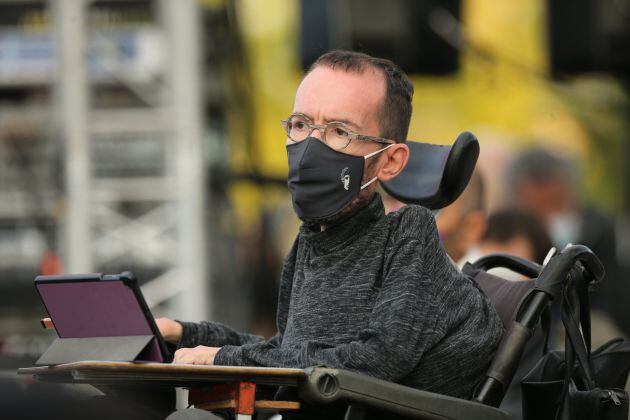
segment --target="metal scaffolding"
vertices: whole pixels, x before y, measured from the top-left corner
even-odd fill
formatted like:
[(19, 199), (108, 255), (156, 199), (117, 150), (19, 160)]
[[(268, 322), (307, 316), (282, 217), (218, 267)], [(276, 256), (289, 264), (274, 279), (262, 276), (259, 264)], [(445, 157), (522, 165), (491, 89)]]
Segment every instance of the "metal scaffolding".
[[(206, 176), (203, 164), (203, 125), (201, 111), (200, 14), (198, 3), (193, 0), (159, 0), (156, 5), (158, 11), (156, 23), (166, 51), (162, 73), (156, 80), (153, 95), (142, 107), (123, 109), (96, 109), (90, 101), (91, 81), (87, 70), (89, 53), (87, 42), (90, 36), (100, 36), (86, 25), (89, 0), (51, 0), (54, 12), (53, 25), (58, 53), (58, 69), (54, 84), (55, 103), (58, 133), (64, 142), (65, 182), (67, 196), (64, 222), (63, 249), (68, 272), (89, 272), (111, 266), (110, 262), (121, 257), (141, 259), (144, 264), (162, 267), (157, 275), (143, 283), (143, 291), (151, 307), (175, 298), (169, 308), (180, 317), (193, 320), (207, 318), (212, 314), (209, 293), (209, 257), (206, 253), (206, 231), (204, 217)], [(122, 155), (141, 154), (143, 150), (150, 150), (152, 170), (147, 174), (137, 175), (138, 166), (131, 165), (116, 173), (97, 170), (106, 163), (116, 166), (117, 162), (107, 162), (113, 151)], [(143, 87), (120, 77), (116, 82), (124, 84), (130, 91), (142, 93)], [(130, 205), (143, 210), (131, 213), (124, 211)]]

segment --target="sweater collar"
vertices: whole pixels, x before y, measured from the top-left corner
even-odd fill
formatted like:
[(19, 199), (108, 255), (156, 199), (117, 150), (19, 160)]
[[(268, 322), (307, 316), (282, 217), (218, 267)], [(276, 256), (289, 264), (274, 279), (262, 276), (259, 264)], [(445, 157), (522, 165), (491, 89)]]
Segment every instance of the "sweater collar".
[(319, 226), (314, 227), (303, 223), (300, 228), (300, 234), (306, 241), (322, 252), (331, 251), (339, 247), (352, 241), (357, 237), (365, 233), (366, 229), (385, 214), (383, 204), (379, 194), (375, 193), (370, 203), (351, 216), (323, 231), (319, 231)]

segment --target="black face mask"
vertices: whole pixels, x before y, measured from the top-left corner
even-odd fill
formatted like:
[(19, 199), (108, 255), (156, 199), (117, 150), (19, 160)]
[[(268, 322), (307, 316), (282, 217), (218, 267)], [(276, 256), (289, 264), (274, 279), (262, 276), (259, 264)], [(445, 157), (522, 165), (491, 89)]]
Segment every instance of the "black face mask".
[(363, 177), (365, 160), (381, 152), (392, 145), (386, 147), (365, 156), (353, 156), (334, 150), (315, 137), (309, 137), (303, 141), (285, 146), (287, 150), (289, 168), (288, 179), (288, 188), (292, 195), (293, 207), (297, 215), (302, 219), (324, 219), (335, 215), (348, 206), (361, 190), (377, 180), (376, 176), (364, 185), (360, 184)]

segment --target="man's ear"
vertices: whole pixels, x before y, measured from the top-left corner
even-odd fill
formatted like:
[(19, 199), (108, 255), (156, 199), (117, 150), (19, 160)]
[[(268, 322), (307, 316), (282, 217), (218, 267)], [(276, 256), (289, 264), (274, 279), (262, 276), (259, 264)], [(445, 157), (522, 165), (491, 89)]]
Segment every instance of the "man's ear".
[(399, 143), (390, 147), (383, 153), (385, 161), (381, 167), (377, 175), (379, 181), (384, 182), (388, 181), (394, 178), (403, 170), (407, 163), (409, 158), (409, 149), (407, 145), (403, 143)]

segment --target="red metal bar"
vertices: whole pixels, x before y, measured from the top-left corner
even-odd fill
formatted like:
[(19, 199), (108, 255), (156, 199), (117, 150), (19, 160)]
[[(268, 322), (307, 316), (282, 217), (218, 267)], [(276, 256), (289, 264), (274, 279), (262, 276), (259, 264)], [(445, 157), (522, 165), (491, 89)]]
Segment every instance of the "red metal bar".
[(236, 413), (239, 414), (249, 415), (253, 415), (255, 407), (255, 398), (256, 384), (252, 382), (239, 382), (239, 390), (237, 398), (237, 404)]

